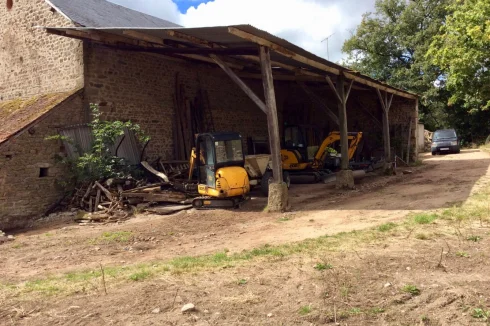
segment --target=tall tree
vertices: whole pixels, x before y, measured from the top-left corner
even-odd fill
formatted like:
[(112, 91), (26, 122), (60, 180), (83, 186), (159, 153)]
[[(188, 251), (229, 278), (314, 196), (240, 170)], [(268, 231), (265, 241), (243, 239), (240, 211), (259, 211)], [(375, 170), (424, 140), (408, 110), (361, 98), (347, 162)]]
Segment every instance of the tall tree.
[(365, 14), (361, 23), (353, 35), (343, 44), (343, 51), (349, 55), (347, 63), (351, 68), (400, 88), (421, 94), (421, 119), (432, 128), (441, 127), (447, 120), (447, 100), (450, 96), (447, 90), (435, 86), (435, 82), (443, 73), (439, 66), (425, 57), (434, 36), (438, 35), (440, 26), (444, 23), (451, 7), (447, 6), (455, 0), (377, 0), (374, 13)]
[(447, 87), (452, 93), (450, 104), (462, 103), (471, 114), (490, 108), (490, 0), (458, 0), (449, 8), (454, 12), (446, 19), (446, 24), (441, 27), (441, 34), (434, 39), (428, 52), (427, 56), (433, 63), (442, 67), (447, 73), (444, 77)]

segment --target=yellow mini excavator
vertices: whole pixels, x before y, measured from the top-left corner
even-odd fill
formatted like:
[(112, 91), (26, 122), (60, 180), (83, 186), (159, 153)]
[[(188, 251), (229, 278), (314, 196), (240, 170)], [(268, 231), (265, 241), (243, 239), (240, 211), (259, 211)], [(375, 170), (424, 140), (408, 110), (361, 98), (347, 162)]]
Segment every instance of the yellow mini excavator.
[(205, 133), (196, 135), (196, 146), (192, 151), (190, 160), (189, 181), (193, 178), (194, 171), (197, 172), (197, 191), (200, 196), (193, 199), (192, 203), (193, 207), (199, 209), (223, 207), (237, 207), (240, 203), (246, 199), (247, 195), (250, 191), (250, 185), (248, 175), (244, 167), (244, 159), (241, 135), (237, 133), (229, 132), (223, 132), (221, 133)]
[[(300, 126), (286, 126), (284, 132), (284, 140), (283, 149), (281, 149), (282, 166), (284, 171), (288, 171), (292, 175), (309, 175), (314, 176), (315, 181), (320, 181), (328, 175), (332, 173), (332, 171), (337, 165), (336, 161), (340, 161), (338, 157), (331, 157), (329, 154), (332, 149), (332, 145), (336, 142), (340, 140), (340, 132), (336, 131), (330, 132), (328, 136), (323, 140), (320, 146), (308, 146), (304, 128)], [(356, 152), (358, 146), (362, 139), (362, 132), (348, 132), (349, 146), (348, 155), (350, 161)]]

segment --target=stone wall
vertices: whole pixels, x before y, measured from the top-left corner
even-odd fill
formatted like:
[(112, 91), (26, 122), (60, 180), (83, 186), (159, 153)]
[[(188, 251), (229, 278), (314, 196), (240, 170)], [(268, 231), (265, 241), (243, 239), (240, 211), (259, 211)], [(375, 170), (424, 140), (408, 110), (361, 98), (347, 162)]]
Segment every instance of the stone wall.
[(34, 26), (72, 26), (71, 22), (55, 11), (43, 1), (37, 0), (14, 0), (12, 10), (7, 10), (4, 0), (0, 7), (0, 101), (10, 100), (16, 98), (28, 98), (35, 95), (57, 92), (68, 91), (79, 88), (83, 85), (83, 49), (82, 42), (72, 39), (48, 34), (43, 30)]
[(56, 179), (64, 176), (66, 172), (60, 164), (55, 162), (55, 155), (61, 153), (63, 149), (59, 141), (46, 141), (46, 137), (56, 135), (59, 128), (82, 122), (82, 114), (81, 110), (82, 100), (80, 95), (76, 95), (51, 111), (47, 117), (38, 124), (19, 136), (8, 141), (0, 146), (0, 229), (4, 230), (13, 228), (24, 227), (30, 223), (35, 217), (46, 211), (47, 208), (58, 200), (62, 194), (61, 190), (57, 185)]
[[(173, 134), (175, 79), (177, 74), (180, 81), (185, 87), (185, 97), (192, 101), (195, 97), (199, 88), (207, 91), (216, 131), (235, 131), (241, 133), (244, 140), (249, 136), (267, 139), (267, 124), (266, 115), (216, 66), (191, 62), (155, 55), (117, 50), (92, 45), (87, 48), (85, 89), (86, 103), (99, 103), (105, 119), (130, 120), (140, 125), (145, 132), (152, 137), (145, 153), (149, 160), (160, 157), (164, 159), (173, 159)], [(263, 95), (262, 82), (255, 80), (246, 80), (259, 97)], [(281, 107), (282, 97), (278, 90), (278, 106)]]

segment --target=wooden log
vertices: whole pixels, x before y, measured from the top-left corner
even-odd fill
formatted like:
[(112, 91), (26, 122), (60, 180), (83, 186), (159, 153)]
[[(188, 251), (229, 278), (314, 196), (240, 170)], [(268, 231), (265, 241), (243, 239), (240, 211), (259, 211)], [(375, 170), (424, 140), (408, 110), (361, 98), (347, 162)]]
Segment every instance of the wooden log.
[(341, 170), (349, 170), (349, 156), (348, 151), (349, 147), (348, 134), (347, 115), (346, 110), (346, 101), (345, 90), (344, 86), (345, 78), (343, 74), (341, 74), (337, 77), (336, 94), (337, 92), (338, 102), (339, 117), (340, 127), (340, 132), (341, 154)]
[(93, 208), (92, 203), (94, 199), (94, 197), (90, 197), (89, 200), (89, 202), (88, 211), (91, 212), (93, 211)]
[(94, 212), (98, 210), (99, 204), (101, 197), (101, 190), (99, 189), (97, 189), (97, 194), (95, 198)]
[(167, 202), (180, 203), (180, 202), (185, 200), (187, 196), (183, 193), (175, 192), (168, 192), (162, 193), (164, 192), (160, 193), (129, 193), (123, 194), (123, 197), (128, 198), (140, 198), (148, 202)]
[(144, 168), (150, 172), (158, 177), (166, 183), (168, 183), (170, 182), (168, 178), (165, 174), (154, 169), (148, 162), (144, 161), (142, 161), (141, 164)]
[(105, 195), (108, 199), (108, 200), (113, 201), (114, 199), (112, 195), (109, 190), (108, 190), (104, 187), (98, 182), (96, 180), (95, 184)]
[(274, 183), (282, 184), (283, 180), (282, 169), (280, 137), (275, 94), (269, 48), (262, 46), (260, 48), (261, 69), (263, 77), (263, 85), (265, 98), (267, 106), (267, 119), (272, 162), (273, 177)]

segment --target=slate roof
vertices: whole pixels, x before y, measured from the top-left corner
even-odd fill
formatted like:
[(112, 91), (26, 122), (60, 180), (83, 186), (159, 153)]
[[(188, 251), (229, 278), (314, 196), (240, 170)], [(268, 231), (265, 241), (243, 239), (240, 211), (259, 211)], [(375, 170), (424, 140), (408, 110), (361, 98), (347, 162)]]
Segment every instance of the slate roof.
[(61, 104), (81, 92), (81, 90), (75, 90), (75, 91), (59, 93), (46, 94), (37, 96), (27, 99), (16, 99), (8, 101), (0, 102), (0, 125), (0, 145), (15, 136), (26, 130), (40, 121)]
[(180, 25), (149, 15), (115, 4), (105, 0), (44, 0), (51, 6), (65, 16), (77, 24), (84, 27), (136, 27), (159, 28), (166, 28), (181, 27)]

